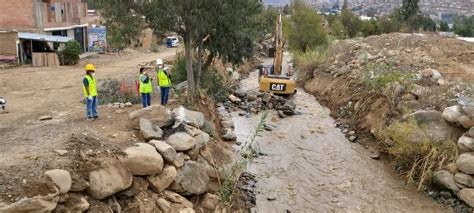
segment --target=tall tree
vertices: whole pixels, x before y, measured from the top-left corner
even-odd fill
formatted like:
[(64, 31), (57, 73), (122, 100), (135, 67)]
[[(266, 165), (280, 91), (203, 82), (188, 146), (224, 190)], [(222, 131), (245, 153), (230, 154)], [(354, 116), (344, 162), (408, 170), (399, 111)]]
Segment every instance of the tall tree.
[(359, 31), (361, 23), (360, 19), (348, 9), (346, 9), (342, 11), (341, 18), (342, 23), (348, 36), (351, 38), (355, 37)]
[(292, 16), (288, 19), (284, 20), (283, 25), (283, 29), (288, 41), (288, 46), (292, 49), (305, 52), (310, 49), (323, 45), (327, 45), (327, 34), (325, 30), (322, 25), (322, 21), (320, 17), (315, 10), (308, 5), (302, 0), (294, 0), (292, 10)]
[(402, 16), (402, 20), (405, 22), (407, 22), (414, 17), (418, 15), (419, 15), (420, 11), (419, 5), (418, 4), (419, 0), (403, 0), (402, 3), (402, 7), (400, 8), (400, 12)]

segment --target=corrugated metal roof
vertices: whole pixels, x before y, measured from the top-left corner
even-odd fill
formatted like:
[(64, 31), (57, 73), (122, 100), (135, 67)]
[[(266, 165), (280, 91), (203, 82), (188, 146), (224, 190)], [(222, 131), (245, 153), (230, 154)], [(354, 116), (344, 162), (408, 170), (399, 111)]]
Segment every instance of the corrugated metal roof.
[(51, 42), (58, 42), (65, 43), (69, 41), (75, 39), (71, 37), (53, 36), (43, 34), (31, 33), (19, 32), (18, 35), (19, 38), (24, 39), (35, 40)]

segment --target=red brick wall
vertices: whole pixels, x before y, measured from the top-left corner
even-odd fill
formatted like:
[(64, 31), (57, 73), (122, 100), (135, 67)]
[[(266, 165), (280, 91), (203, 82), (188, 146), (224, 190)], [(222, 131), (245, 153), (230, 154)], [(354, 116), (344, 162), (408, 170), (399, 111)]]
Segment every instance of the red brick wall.
[(35, 18), (34, 11), (33, 6), (34, 8), (33, 0), (0, 0), (0, 29), (24, 29), (35, 28)]
[(0, 55), (9, 56), (15, 56), (17, 55), (16, 51), (16, 47), (17, 33), (15, 32), (2, 32), (4, 33), (0, 33)]

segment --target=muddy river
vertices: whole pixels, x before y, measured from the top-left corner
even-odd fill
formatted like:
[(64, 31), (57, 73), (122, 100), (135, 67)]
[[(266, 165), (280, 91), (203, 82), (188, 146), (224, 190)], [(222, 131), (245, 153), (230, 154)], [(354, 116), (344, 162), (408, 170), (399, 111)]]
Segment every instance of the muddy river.
[[(296, 115), (280, 119), (275, 111), (270, 112), (267, 119), (267, 123), (275, 126), (274, 131), (265, 131), (257, 140), (263, 155), (258, 157), (251, 165), (249, 171), (257, 176), (257, 194), (256, 205), (253, 212), (451, 212), (451, 209), (444, 208), (426, 195), (405, 184), (400, 178), (394, 174), (393, 170), (382, 162), (370, 158), (371, 153), (355, 143), (348, 142), (341, 130), (335, 127), (335, 122), (329, 115), (329, 110), (318, 103), (313, 96), (306, 93), (300, 88), (297, 94), (293, 97), (300, 115)], [(256, 114), (249, 118), (239, 116), (237, 112), (233, 112), (233, 119), (236, 127), (235, 131), (239, 141), (244, 142), (248, 140), (261, 116)], [(257, 72), (252, 72), (249, 77), (241, 82), (241, 87), (244, 91), (257, 90)]]

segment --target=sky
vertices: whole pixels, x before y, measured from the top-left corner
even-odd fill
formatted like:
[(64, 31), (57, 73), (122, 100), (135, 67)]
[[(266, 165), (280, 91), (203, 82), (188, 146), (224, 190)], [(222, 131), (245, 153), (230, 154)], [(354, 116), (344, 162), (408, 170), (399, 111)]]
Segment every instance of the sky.
[(263, 0), (264, 4), (269, 5), (285, 5), (290, 3), (290, 0), (264, 0), (264, 2)]

